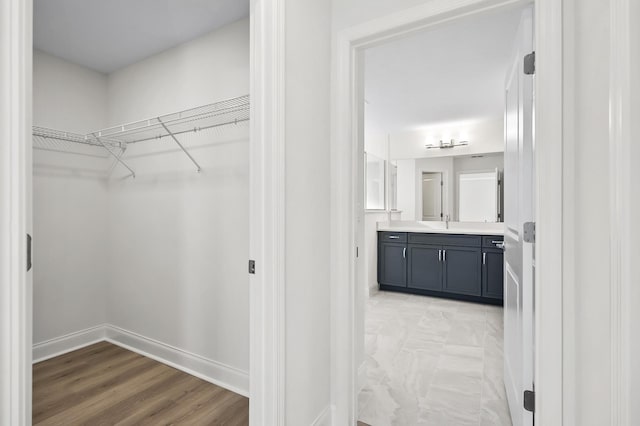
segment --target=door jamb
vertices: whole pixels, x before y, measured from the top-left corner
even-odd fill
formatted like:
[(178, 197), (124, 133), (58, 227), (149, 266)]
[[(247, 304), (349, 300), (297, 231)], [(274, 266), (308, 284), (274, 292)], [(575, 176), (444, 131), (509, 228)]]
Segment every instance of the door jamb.
[(250, 425), (285, 425), (285, 201), (285, 90), (285, 0), (250, 0), (251, 110), (250, 165), (250, 258), (256, 261), (256, 273), (250, 275)]
[[(458, 18), (497, 8), (530, 3), (517, 0), (436, 0), (339, 32), (335, 42), (331, 155), (332, 200), (331, 207), (332, 236), (331, 245), (331, 279), (332, 331), (331, 396), (333, 408), (333, 424), (354, 424), (356, 420), (357, 370), (355, 348), (355, 313), (356, 260), (355, 256), (357, 205), (357, 143), (359, 130), (355, 125), (358, 109), (355, 79), (360, 65), (357, 53), (364, 48)], [(563, 158), (562, 36), (563, 26), (562, 2), (555, 0), (535, 0), (535, 40), (537, 65), (535, 94), (536, 110), (536, 164), (545, 164), (545, 173), (537, 173), (536, 183), (537, 239), (536, 249), (537, 269), (535, 291), (536, 314), (534, 319), (536, 330), (535, 378), (537, 394), (535, 424), (561, 424), (563, 420), (563, 339), (563, 327), (556, 326), (563, 320), (562, 276)], [(572, 419), (570, 412), (565, 420)]]
[(0, 233), (0, 317), (0, 401), (0, 423), (21, 426), (31, 424), (32, 383), (32, 272), (27, 272), (26, 233), (32, 234), (31, 213), (31, 174), (32, 166), (31, 145), (32, 109), (31, 105), (32, 77), (32, 0), (0, 0), (0, 83), (2, 96), (0, 100)]

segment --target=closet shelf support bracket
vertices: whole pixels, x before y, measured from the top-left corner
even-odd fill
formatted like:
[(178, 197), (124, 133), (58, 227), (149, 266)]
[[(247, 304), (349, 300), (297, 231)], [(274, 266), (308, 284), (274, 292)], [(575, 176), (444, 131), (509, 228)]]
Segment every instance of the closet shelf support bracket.
[(131, 176), (134, 178), (136, 177), (135, 172), (120, 158), (121, 156), (116, 154), (116, 153), (109, 148), (94, 132), (92, 135), (95, 139), (98, 142), (115, 158), (118, 162), (131, 172)]
[(178, 140), (174, 133), (170, 131), (170, 130), (160, 118), (159, 116), (157, 119), (159, 123), (160, 123), (167, 133), (175, 142), (195, 165), (197, 169), (197, 173), (201, 171), (201, 167), (198, 163), (192, 156)]

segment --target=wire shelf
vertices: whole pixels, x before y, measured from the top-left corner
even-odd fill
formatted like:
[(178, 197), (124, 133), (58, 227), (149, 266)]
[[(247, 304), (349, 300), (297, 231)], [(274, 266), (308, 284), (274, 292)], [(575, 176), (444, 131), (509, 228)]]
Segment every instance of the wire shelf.
[(103, 157), (111, 157), (131, 172), (131, 176), (135, 177), (135, 173), (122, 158), (128, 144), (171, 138), (197, 167), (197, 171), (201, 170), (200, 165), (180, 142), (178, 137), (183, 134), (248, 122), (250, 118), (250, 99), (249, 95), (239, 97), (230, 99), (178, 112), (99, 130), (85, 135), (40, 127), (33, 127), (33, 145), (35, 149), (61, 152), (78, 153)]
[(157, 117), (112, 127), (91, 133), (97, 137), (102, 138), (116, 139), (125, 143), (129, 144), (171, 137), (171, 133), (176, 136), (186, 133), (199, 131), (249, 121), (250, 115), (250, 103), (249, 94), (219, 102)]
[[(32, 128), (33, 142), (33, 148), (37, 150), (66, 153), (78, 154), (102, 158), (106, 158), (110, 156), (103, 145), (94, 139), (90, 139), (85, 135), (43, 127), (35, 126)], [(124, 146), (121, 142), (108, 139), (103, 141), (105, 145), (109, 146), (116, 151), (122, 150)]]

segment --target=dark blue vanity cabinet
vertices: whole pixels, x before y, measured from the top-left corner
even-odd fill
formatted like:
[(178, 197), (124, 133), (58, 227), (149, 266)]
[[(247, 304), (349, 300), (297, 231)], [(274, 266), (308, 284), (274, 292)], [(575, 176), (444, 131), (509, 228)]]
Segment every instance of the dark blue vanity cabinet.
[(378, 233), (378, 281), (381, 289), (475, 301), (498, 304), (502, 304), (503, 274), (503, 254), (501, 246), (503, 240), (502, 236), (480, 236), (470, 235), (385, 232)]
[(482, 292), (484, 297), (492, 298), (503, 301), (504, 273), (504, 250), (502, 249), (503, 241), (503, 237), (491, 237), (483, 241), (483, 249)]

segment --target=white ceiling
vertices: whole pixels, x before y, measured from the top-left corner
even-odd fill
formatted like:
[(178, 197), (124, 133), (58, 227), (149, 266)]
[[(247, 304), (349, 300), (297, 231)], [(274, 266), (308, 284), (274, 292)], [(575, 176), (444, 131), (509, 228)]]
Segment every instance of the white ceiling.
[(462, 122), (469, 122), (502, 117), (504, 109), (503, 97), (505, 77), (522, 9), (511, 10), (473, 17), (426, 31), (367, 50), (365, 74), (366, 122), (367, 132), (385, 134), (421, 130), (426, 127)]
[(108, 73), (185, 42), (249, 15), (249, 0), (34, 0), (34, 47), (77, 64), (102, 72)]

